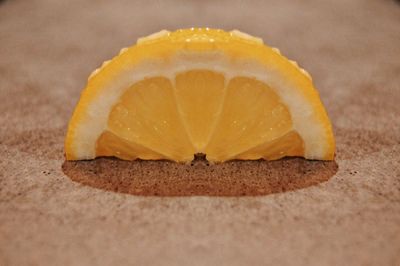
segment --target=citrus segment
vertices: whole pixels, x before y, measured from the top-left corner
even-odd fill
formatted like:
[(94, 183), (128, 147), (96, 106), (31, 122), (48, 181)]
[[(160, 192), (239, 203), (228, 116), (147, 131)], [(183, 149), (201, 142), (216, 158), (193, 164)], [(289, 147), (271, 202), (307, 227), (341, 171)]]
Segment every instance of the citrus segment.
[(225, 78), (223, 74), (205, 70), (193, 70), (188, 72), (180, 73), (176, 76), (176, 82), (175, 82), (178, 107), (185, 124), (187, 125), (188, 133), (197, 152), (205, 153), (205, 148), (211, 136), (212, 131), (216, 124), (218, 118), (219, 118), (225, 90)]
[(126, 141), (139, 144), (149, 149), (156, 151), (168, 158), (175, 158), (180, 161), (191, 160), (195, 151), (189, 139), (181, 120), (177, 106), (173, 87), (170, 80), (163, 77), (155, 77), (151, 78), (147, 78), (142, 81), (135, 84), (126, 90), (117, 104), (113, 106), (108, 119), (108, 130)]
[(166, 159), (166, 157), (158, 153), (147, 148), (132, 141), (126, 140), (116, 135), (109, 131), (104, 131), (98, 139), (96, 145), (96, 156), (114, 156), (126, 160), (132, 160), (140, 158), (143, 159), (153, 159), (151, 160), (160, 159)]
[(265, 142), (276, 139), (292, 130), (291, 116), (287, 108), (281, 101), (274, 91), (265, 84), (252, 78), (242, 77), (235, 77), (229, 81), (222, 111), (212, 137), (205, 151), (209, 159), (227, 160), (235, 157), (236, 155)]
[(234, 159), (252, 160), (261, 158), (269, 160), (274, 160), (282, 158), (286, 156), (303, 156), (304, 152), (304, 144), (299, 134), (295, 131), (291, 131), (286, 134), (278, 138), (267, 141), (248, 150), (235, 156)]

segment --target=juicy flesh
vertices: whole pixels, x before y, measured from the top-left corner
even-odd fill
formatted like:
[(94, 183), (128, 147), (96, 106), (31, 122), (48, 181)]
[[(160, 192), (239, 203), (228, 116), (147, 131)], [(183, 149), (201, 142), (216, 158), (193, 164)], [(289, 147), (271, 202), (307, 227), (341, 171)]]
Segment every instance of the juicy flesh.
[(191, 161), (196, 153), (204, 153), (209, 161), (224, 161), (234, 159), (277, 159), (286, 156), (304, 156), (304, 145), (302, 139), (292, 127), (292, 121), (289, 111), (274, 91), (265, 84), (253, 78), (245, 77), (237, 77), (227, 80), (223, 74), (207, 70), (193, 70), (177, 74), (174, 80), (163, 77), (153, 77), (142, 80), (128, 88), (111, 110), (108, 121), (108, 127), (97, 140), (96, 151), (96, 156), (113, 156), (123, 159), (169, 159), (177, 161)]

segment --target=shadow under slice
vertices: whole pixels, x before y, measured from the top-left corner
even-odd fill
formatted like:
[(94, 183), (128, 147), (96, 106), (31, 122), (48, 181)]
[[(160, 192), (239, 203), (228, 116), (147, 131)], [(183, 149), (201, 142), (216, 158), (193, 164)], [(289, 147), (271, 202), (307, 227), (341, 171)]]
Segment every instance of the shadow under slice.
[(91, 161), (65, 161), (62, 167), (64, 173), (74, 181), (96, 188), (118, 192), (146, 196), (250, 196), (265, 195), (299, 189), (315, 185), (328, 180), (337, 172), (338, 167), (335, 161), (311, 161), (300, 158), (287, 158), (275, 161), (258, 160), (254, 161), (233, 161), (217, 164), (209, 164), (204, 160), (196, 160), (189, 164), (182, 164), (169, 161), (146, 161), (142, 160), (130, 161), (125, 161), (113, 158), (99, 158)]

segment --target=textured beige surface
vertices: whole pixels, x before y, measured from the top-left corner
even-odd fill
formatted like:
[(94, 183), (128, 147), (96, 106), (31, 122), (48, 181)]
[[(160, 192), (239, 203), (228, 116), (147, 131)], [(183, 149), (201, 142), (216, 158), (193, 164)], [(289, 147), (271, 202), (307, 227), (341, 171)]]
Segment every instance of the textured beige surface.
[[(269, 1), (164, 1), (29, 1), (7, 0), (0, 5), (0, 265), (308, 265), (400, 265), (400, 3), (393, 1)], [(286, 56), (297, 61), (311, 73), (334, 124), (338, 148), (337, 160), (338, 171), (331, 179), (318, 185), (290, 192), (257, 197), (143, 197), (104, 191), (72, 182), (62, 171), (62, 145), (66, 124), (89, 73), (121, 48), (132, 44), (138, 37), (165, 28), (171, 29), (190, 26), (208, 26), (229, 29), (237, 28), (263, 38), (266, 43), (279, 47)]]

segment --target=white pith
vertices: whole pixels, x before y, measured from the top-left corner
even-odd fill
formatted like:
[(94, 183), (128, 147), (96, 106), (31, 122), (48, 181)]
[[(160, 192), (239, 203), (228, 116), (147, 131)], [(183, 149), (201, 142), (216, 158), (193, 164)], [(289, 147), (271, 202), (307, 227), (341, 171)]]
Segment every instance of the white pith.
[(277, 71), (256, 61), (250, 60), (232, 60), (221, 52), (182, 52), (167, 60), (149, 60), (118, 74), (110, 84), (104, 84), (107, 88), (100, 90), (101, 92), (92, 100), (87, 108), (87, 113), (84, 120), (76, 128), (74, 134), (80, 137), (73, 137), (74, 143), (72, 143), (75, 152), (74, 157), (81, 159), (91, 159), (96, 157), (96, 142), (103, 131), (107, 130), (108, 117), (111, 110), (114, 105), (128, 88), (135, 83), (149, 77), (162, 76), (168, 78), (173, 82), (178, 73), (191, 70), (202, 69), (210, 70), (224, 74), (227, 84), (232, 77), (241, 76), (252, 77), (263, 82), (272, 88), (286, 105), (290, 111), (293, 124), (293, 130), (297, 131), (304, 141), (306, 158), (315, 159), (324, 158), (328, 145), (324, 127), (319, 122), (313, 110), (305, 96), (298, 90)]

